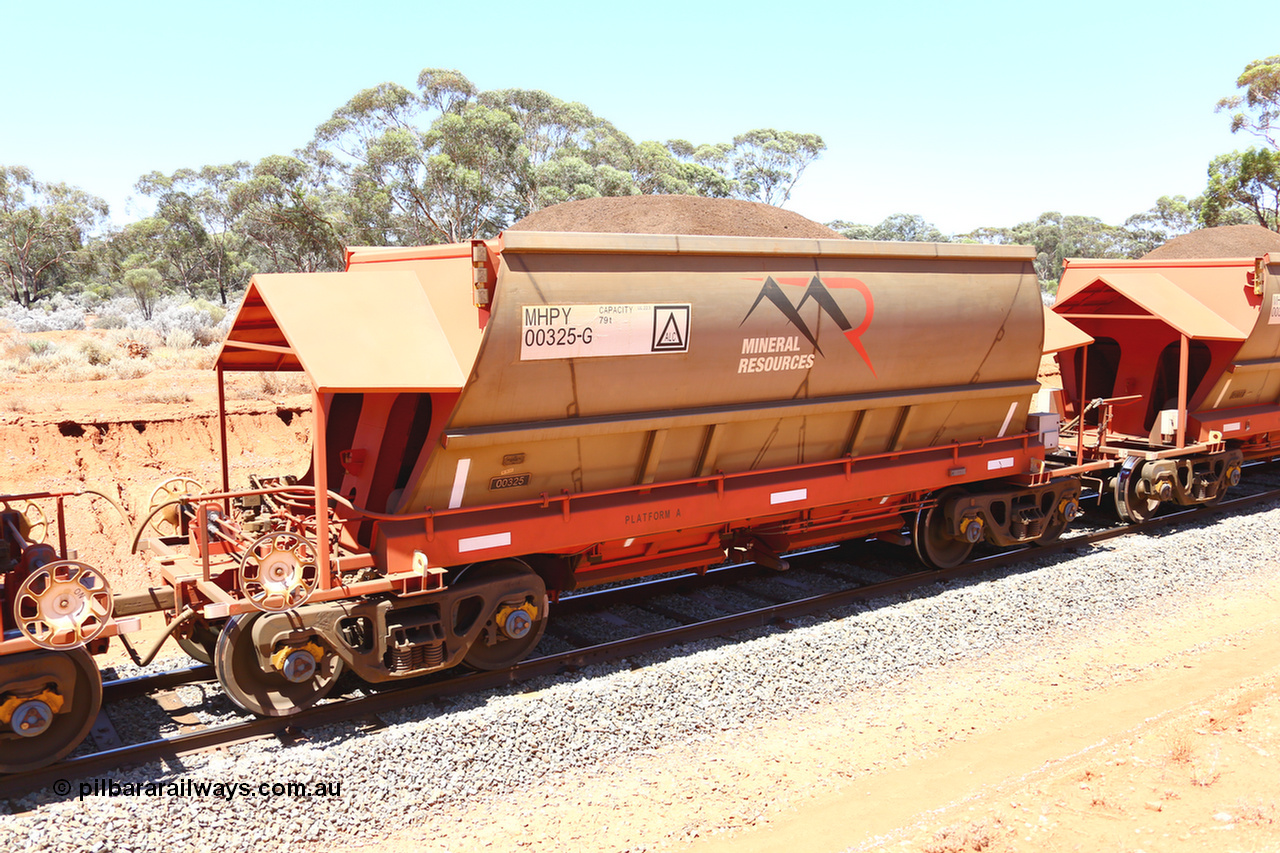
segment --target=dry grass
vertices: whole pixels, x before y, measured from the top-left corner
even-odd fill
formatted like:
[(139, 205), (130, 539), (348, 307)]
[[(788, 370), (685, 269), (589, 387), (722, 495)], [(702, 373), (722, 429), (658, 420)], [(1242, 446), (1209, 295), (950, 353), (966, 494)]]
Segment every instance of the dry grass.
[(217, 354), (217, 346), (211, 347), (197, 347), (182, 349), (172, 349), (165, 347), (153, 349), (149, 359), (159, 369), (185, 369), (208, 370), (214, 366)]
[(1208, 769), (1198, 769), (1193, 772), (1190, 781), (1194, 786), (1208, 788), (1217, 782), (1221, 777), (1221, 772), (1209, 767)]
[(1239, 822), (1257, 825), (1269, 825), (1275, 823), (1276, 807), (1275, 802), (1265, 802), (1261, 800), (1254, 802), (1247, 801), (1242, 799), (1234, 806), (1228, 810)]
[(168, 404), (189, 403), (194, 399), (186, 388), (176, 383), (170, 383), (168, 387), (159, 389), (153, 389), (146, 391), (126, 394), (124, 398), (127, 402), (144, 404), (149, 403)]
[(1186, 764), (1190, 762), (1193, 754), (1193, 749), (1190, 735), (1184, 731), (1168, 737), (1168, 746), (1169, 750), (1168, 759), (1172, 764)]
[(158, 369), (210, 369), (216, 357), (216, 347), (196, 347), (190, 335), (175, 337), (180, 347), (167, 348), (155, 333), (146, 331), (111, 330), (103, 332), (89, 332), (89, 336), (75, 342), (60, 342), (41, 337), (7, 334), (0, 338), (0, 380), (11, 379), (25, 375), (47, 377), (50, 381), (87, 382), (110, 379), (138, 379)]
[(966, 826), (955, 826), (945, 827), (936, 833), (934, 839), (923, 847), (924, 853), (964, 853), (964, 851), (984, 851), (992, 845), (992, 834), (986, 823), (972, 823)]
[(260, 400), (264, 398), (278, 399), (292, 395), (309, 393), (311, 389), (304, 375), (300, 373), (277, 373), (263, 372), (261, 373), (229, 374), (226, 379), (227, 394), (229, 399), (243, 399)]

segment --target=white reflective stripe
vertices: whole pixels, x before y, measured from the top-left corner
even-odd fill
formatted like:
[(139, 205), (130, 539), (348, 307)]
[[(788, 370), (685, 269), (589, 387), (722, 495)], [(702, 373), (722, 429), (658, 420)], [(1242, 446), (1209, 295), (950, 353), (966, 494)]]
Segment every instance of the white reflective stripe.
[(987, 466), (987, 470), (996, 470), (1008, 468), (1012, 468), (1014, 465), (1014, 457), (1007, 457), (988, 461)]
[(472, 551), (488, 549), (510, 545), (511, 541), (511, 536), (510, 532), (499, 533), (462, 539), (458, 540), (458, 552), (463, 553)]
[(449, 509), (461, 507), (462, 501), (471, 460), (468, 458), (463, 458), (458, 461), (450, 498)]
[(1017, 408), (1018, 402), (1014, 401), (1010, 406), (997, 437), (1003, 437), (1007, 430), (1011, 420)]
[(1223, 398), (1230, 387), (1232, 380), (1228, 378), (1223, 388), (1214, 404), (1214, 408), (1217, 408), (1221, 403)]
[(796, 489), (786, 491), (771, 493), (770, 500), (771, 505), (804, 500), (807, 498), (807, 489)]
[(636, 540), (633, 538), (628, 538), (624, 543), (624, 547), (630, 547), (633, 543)]

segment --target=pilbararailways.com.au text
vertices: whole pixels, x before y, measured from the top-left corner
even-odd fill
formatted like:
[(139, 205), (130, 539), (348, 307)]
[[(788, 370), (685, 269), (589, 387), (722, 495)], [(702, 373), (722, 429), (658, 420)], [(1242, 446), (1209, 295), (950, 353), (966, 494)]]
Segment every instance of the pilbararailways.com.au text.
[[(209, 797), (227, 800), (246, 797), (289, 797), (293, 798), (336, 797), (341, 795), (341, 781), (321, 782), (304, 782), (300, 781), (251, 783), (245, 782), (213, 782), (188, 779), (172, 782), (122, 782), (108, 778), (91, 779), (78, 782), (78, 797), (81, 801), (90, 796), (123, 797), (163, 797), (186, 798)], [(55, 791), (64, 795), (70, 793), (70, 784), (63, 779), (54, 784)]]

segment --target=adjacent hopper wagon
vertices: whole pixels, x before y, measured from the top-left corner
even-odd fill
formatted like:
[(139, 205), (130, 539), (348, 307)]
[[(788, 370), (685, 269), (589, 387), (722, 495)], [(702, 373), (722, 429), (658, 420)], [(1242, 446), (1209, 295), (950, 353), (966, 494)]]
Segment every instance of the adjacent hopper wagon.
[(1280, 449), (1280, 260), (1266, 255), (1256, 258), (1192, 260), (1071, 261), (1067, 264), (1054, 310), (1091, 339), (1061, 359), (1065, 447), (1074, 448), (1079, 464), (1107, 472), (1102, 481), (1123, 518), (1140, 521), (1157, 513), (1164, 502), (1185, 505), (1212, 503), (1238, 480), (1242, 460), (1273, 457)]

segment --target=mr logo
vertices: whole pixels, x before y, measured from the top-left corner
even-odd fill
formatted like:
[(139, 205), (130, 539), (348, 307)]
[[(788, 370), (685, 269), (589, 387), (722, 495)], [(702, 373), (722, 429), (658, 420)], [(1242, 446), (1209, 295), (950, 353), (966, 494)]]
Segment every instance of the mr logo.
[[(816, 334), (811, 330), (800, 313), (808, 301), (813, 300), (819, 308), (819, 317), (825, 313), (838, 327), (875, 376), (875, 371), (861, 339), (873, 320), (874, 302), (870, 289), (861, 281), (853, 278), (828, 278), (825, 284), (817, 275), (807, 280), (807, 287), (797, 305), (793, 305), (779, 283), (791, 286), (803, 286), (807, 279), (801, 278), (793, 279), (768, 277), (740, 325), (744, 324), (764, 299), (770, 301), (784, 316), (814, 347), (819, 354), (825, 355), (818, 343)], [(861, 295), (865, 305), (865, 315), (860, 325), (855, 329), (829, 290), (828, 286), (839, 289), (854, 289)]]

